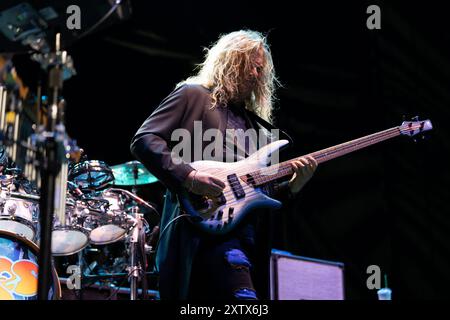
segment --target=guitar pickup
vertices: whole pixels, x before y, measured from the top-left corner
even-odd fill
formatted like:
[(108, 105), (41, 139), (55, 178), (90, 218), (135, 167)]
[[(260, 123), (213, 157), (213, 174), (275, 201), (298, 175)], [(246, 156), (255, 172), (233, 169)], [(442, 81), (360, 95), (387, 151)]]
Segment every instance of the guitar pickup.
[(232, 174), (228, 176), (227, 175), (227, 179), (236, 198), (236, 199), (240, 199), (245, 197), (245, 191), (244, 191), (240, 182), (236, 174)]

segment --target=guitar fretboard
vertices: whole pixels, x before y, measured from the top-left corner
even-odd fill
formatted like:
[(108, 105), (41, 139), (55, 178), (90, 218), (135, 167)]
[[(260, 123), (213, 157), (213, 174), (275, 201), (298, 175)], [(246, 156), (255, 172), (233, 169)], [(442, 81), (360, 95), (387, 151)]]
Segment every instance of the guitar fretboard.
[(369, 135), (318, 151), (277, 164), (249, 173), (249, 174), (253, 179), (252, 183), (256, 186), (265, 184), (269, 182), (284, 178), (293, 174), (293, 170), (291, 164), (294, 161), (306, 156), (311, 156), (319, 163), (321, 163), (344, 155), (369, 146), (392, 138), (398, 136), (402, 133), (402, 127), (395, 127)]

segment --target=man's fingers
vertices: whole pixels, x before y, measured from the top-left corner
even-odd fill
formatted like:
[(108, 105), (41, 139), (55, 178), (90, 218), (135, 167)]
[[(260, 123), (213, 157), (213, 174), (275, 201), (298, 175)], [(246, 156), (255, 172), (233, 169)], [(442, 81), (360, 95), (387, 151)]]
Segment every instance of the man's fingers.
[(311, 166), (314, 170), (316, 169), (318, 164), (316, 160), (311, 156), (309, 156), (305, 157), (309, 160)]
[(311, 174), (314, 170), (312, 166), (313, 166), (306, 158), (302, 157), (292, 163), (294, 170), (298, 175), (303, 176), (306, 174)]
[(300, 167), (301, 163), (300, 165), (297, 161), (293, 161), (292, 163), (291, 161), (291, 165), (294, 171), (294, 172), (298, 174), (301, 168)]
[(210, 177), (210, 181), (222, 189), (225, 188), (225, 183), (221, 180), (214, 177)]
[(211, 184), (207, 184), (209, 185), (205, 185), (200, 189), (198, 190), (200, 194), (204, 194), (203, 195), (215, 197), (220, 195), (222, 191), (219, 187)]
[(214, 196), (219, 196), (222, 192), (225, 187), (225, 183), (221, 181), (221, 180), (211, 176), (208, 180), (209, 180), (208, 186), (209, 188), (210, 193)]
[(317, 166), (317, 162), (314, 158), (310, 156), (306, 156), (299, 159), (304, 165), (305, 167), (305, 171), (309, 172), (310, 173), (314, 172)]
[(221, 190), (219, 190), (215, 189), (211, 191), (210, 194), (210, 195), (214, 197), (217, 197), (221, 194)]

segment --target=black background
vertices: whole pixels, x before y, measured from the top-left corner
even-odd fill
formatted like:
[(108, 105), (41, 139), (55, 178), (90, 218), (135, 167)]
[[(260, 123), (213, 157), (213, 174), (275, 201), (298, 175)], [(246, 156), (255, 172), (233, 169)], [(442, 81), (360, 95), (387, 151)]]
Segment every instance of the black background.
[[(66, 47), (73, 60), (78, 74), (65, 82), (63, 96), (67, 100), (66, 123), (67, 131), (85, 151), (90, 159), (101, 160), (113, 165), (133, 160), (129, 150), (129, 142), (140, 125), (177, 83), (192, 74), (195, 64), (202, 62), (203, 50), (224, 33), (241, 29), (252, 29), (266, 33), (271, 47), (276, 70), (283, 85), (278, 91), (276, 124), (294, 138), (295, 145), (285, 153), (285, 157), (304, 154), (401, 124), (403, 116), (429, 118), (435, 127), (426, 140), (416, 141), (401, 137), (320, 165), (314, 177), (304, 189), (296, 206), (282, 210), (276, 227), (274, 247), (302, 256), (341, 262), (345, 264), (346, 299), (376, 299), (376, 291), (366, 288), (367, 266), (378, 265), (387, 277), (395, 299), (430, 299), (449, 298), (450, 219), (445, 200), (448, 196), (448, 130), (450, 69), (449, 30), (444, 7), (434, 4), (351, 1), (239, 2), (234, 0), (221, 2), (203, 1), (131, 1), (132, 13), (128, 19), (121, 20), (114, 16), (101, 28)], [(15, 57), (18, 70), (30, 87), (36, 86), (38, 69), (24, 54)], [(82, 12), (82, 31), (88, 29), (99, 16), (93, 9), (106, 1), (79, 1)], [(381, 30), (368, 30), (366, 8), (377, 3), (381, 9)], [(148, 200), (160, 205), (163, 186), (158, 183), (140, 189)]]

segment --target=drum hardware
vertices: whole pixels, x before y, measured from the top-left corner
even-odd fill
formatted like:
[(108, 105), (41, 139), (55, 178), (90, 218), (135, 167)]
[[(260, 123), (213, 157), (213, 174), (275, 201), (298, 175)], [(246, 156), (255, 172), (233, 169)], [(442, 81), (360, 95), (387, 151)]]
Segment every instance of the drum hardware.
[[(145, 294), (145, 288), (140, 289), (138, 286), (139, 281), (143, 282), (143, 287), (147, 287), (144, 285), (147, 276), (155, 276), (155, 272), (146, 272), (146, 261), (145, 257), (147, 253), (143, 249), (145, 242), (144, 226), (146, 222), (142, 214), (138, 213), (138, 206), (130, 209), (126, 222), (130, 227), (127, 232), (123, 242), (116, 241), (110, 244), (89, 246), (79, 252), (78, 263), (82, 269), (82, 287), (91, 287), (103, 283), (102, 288), (108, 288), (115, 292), (117, 286), (122, 288), (124, 281), (128, 280), (130, 283), (129, 295), (131, 300), (136, 300), (139, 294)], [(124, 246), (119, 256), (113, 259), (108, 255), (111, 253), (110, 246), (116, 246), (115, 248), (119, 248), (123, 244)], [(86, 261), (92, 254), (101, 256), (92, 261)], [(115, 213), (110, 211), (107, 214), (114, 218)], [(122, 282), (114, 282), (113, 280), (123, 279)], [(77, 295), (81, 300), (82, 290)], [(95, 213), (99, 215), (105, 214), (101, 212)], [(123, 259), (126, 255), (128, 259)], [(115, 251), (113, 247), (112, 253)], [(126, 272), (121, 271), (126, 269)]]
[(151, 245), (145, 244), (144, 246), (145, 252), (147, 255), (150, 254), (151, 254), (155, 251), (153, 251), (153, 247)]
[[(141, 261), (138, 260), (138, 255), (140, 249), (144, 248), (145, 242), (145, 233), (143, 233), (143, 215), (138, 213), (138, 207), (134, 207), (132, 211), (134, 215), (136, 220), (136, 224), (132, 230), (131, 235), (129, 240), (130, 252), (130, 261), (129, 268), (126, 270), (129, 272), (130, 280), (130, 300), (137, 300), (138, 296), (138, 281), (142, 279), (142, 281), (144, 288), (144, 293), (146, 290), (146, 278), (145, 276), (146, 272), (145, 267), (146, 269), (145, 253), (141, 251)], [(141, 277), (143, 272), (144, 276), (145, 277)]]
[[(32, 147), (36, 152), (37, 156), (33, 158), (35, 166), (41, 170), (41, 195), (38, 200), (41, 213), (38, 226), (41, 227), (39, 240), (41, 245), (39, 257), (38, 290), (38, 300), (48, 300), (47, 292), (50, 285), (51, 259), (51, 236), (53, 217), (56, 208), (57, 216), (62, 226), (65, 226), (66, 189), (65, 177), (60, 174), (65, 172), (62, 168), (66, 164), (67, 146), (67, 137), (64, 124), (63, 115), (64, 102), (58, 99), (63, 86), (63, 81), (74, 74), (73, 61), (66, 51), (61, 50), (61, 44), (66, 45), (71, 42), (61, 42), (61, 34), (53, 31), (59, 27), (46, 21), (48, 17), (44, 16), (44, 11), (38, 11), (27, 3), (23, 3), (1, 12), (0, 29), (4, 36), (0, 41), (2, 50), (7, 50), (11, 52), (30, 52), (30, 46), (34, 53), (31, 58), (41, 64), (48, 74), (49, 99), (47, 117), (44, 121), (45, 125), (37, 128), (32, 140)], [(11, 203), (18, 207), (13, 210), (16, 217), (21, 202), (33, 201), (29, 199), (23, 199), (21, 194), (21, 198), (7, 199), (3, 207)], [(80, 34), (68, 32), (66, 26), (61, 24), (60, 28), (65, 39), (73, 40)], [(0, 87), (0, 113), (2, 116), (5, 110), (6, 92)], [(118, 8), (121, 1), (116, 2), (107, 17)], [(9, 139), (8, 143), (15, 145), (21, 143), (13, 136), (13, 140)], [(102, 19), (89, 29), (90, 32), (106, 19)], [(3, 115), (0, 120), (0, 131), (4, 130)], [(8, 40), (5, 45), (4, 39)]]
[(16, 198), (25, 200), (38, 201), (40, 200), (40, 196), (36, 195), (23, 193), (13, 192), (9, 192), (9, 195)]
[[(66, 185), (65, 180), (66, 153), (71, 153), (67, 149), (67, 137), (63, 120), (64, 101), (59, 99), (64, 80), (74, 74), (71, 57), (66, 52), (61, 50), (61, 34), (51, 32), (43, 18), (28, 4), (22, 4), (13, 8), (3, 11), (1, 30), (12, 42), (20, 41), (25, 46), (29, 46), (36, 51), (31, 58), (39, 62), (44, 70), (48, 72), (49, 102), (46, 125), (37, 128), (33, 141), (37, 150), (37, 165), (41, 171), (40, 226), (40, 246), (38, 284), (38, 300), (46, 300), (50, 281), (51, 249), (51, 233), (53, 218), (55, 212), (64, 226)], [(20, 26), (11, 31), (8, 25)], [(14, 146), (17, 139), (14, 134)], [(53, 33), (50, 37), (46, 37), (51, 33)]]
[[(115, 188), (109, 188), (103, 191), (91, 191), (81, 195), (68, 192), (65, 206), (67, 222), (64, 229), (59, 227), (58, 223), (54, 223), (52, 235), (52, 256), (68, 256), (76, 252), (81, 257), (93, 248), (82, 249), (93, 241), (85, 241), (83, 246), (77, 248), (77, 241), (66, 234), (78, 231), (84, 233), (86, 240), (93, 229), (89, 223), (93, 220), (101, 222), (103, 218), (110, 227), (118, 227), (124, 235), (118, 239), (112, 239), (111, 244), (124, 238), (128, 259), (128, 264), (123, 255), (115, 259), (111, 266), (112, 260), (108, 263), (109, 267), (97, 275), (87, 272), (83, 273), (85, 283), (97, 279), (102, 280), (123, 278), (130, 280), (130, 299), (137, 300), (139, 292), (145, 292), (138, 288), (139, 281), (146, 281), (143, 276), (146, 263), (145, 257), (153, 252), (152, 247), (146, 244), (145, 235), (150, 230), (147, 222), (139, 212), (138, 204), (150, 209), (159, 215), (155, 208), (141, 198), (126, 190)], [(21, 200), (36, 203), (42, 198), (38, 195), (14, 191), (10, 188), (14, 185), (14, 176), (4, 176), (2, 180), (6, 186), (2, 190), (0, 203), (4, 205), (8, 197), (13, 197), (17, 200)], [(104, 265), (94, 260), (93, 264), (85, 265), (86, 271), (100, 267), (102, 271)], [(65, 240), (55, 237), (54, 233), (67, 236)], [(81, 299), (82, 290), (79, 290), (76, 294)], [(128, 265), (127, 273), (121, 272)], [(13, 205), (11, 211), (17, 210)], [(70, 180), (66, 184), (70, 187)], [(114, 272), (106, 272), (109, 270)]]
[(80, 198), (83, 196), (83, 193), (74, 182), (70, 181), (67, 182), (67, 187), (70, 193), (74, 196)]
[(15, 167), (13, 168), (5, 168), (4, 172), (12, 175), (17, 175), (22, 173), (22, 170), (19, 168)]
[(78, 198), (81, 202), (85, 203), (95, 216), (96, 213), (97, 215), (102, 213), (103, 212), (107, 211), (107, 210), (110, 206), (110, 202), (106, 199), (102, 197), (101, 197), (99, 193), (92, 193), (88, 194), (84, 194), (80, 197)]
[(156, 246), (159, 236), (160, 231), (160, 227), (157, 225), (156, 227), (155, 225), (149, 234), (147, 244), (145, 244), (145, 250), (146, 254), (153, 254), (157, 253), (155, 251)]
[[(123, 226), (124, 222), (128, 227), (124, 235), (121, 239), (114, 239), (105, 244), (94, 243), (97, 239), (93, 240), (91, 236), (91, 244), (98, 245), (107, 245), (116, 243), (123, 238), (125, 239), (126, 252), (128, 253), (128, 263), (125, 261), (114, 261), (112, 268), (116, 270), (115, 263), (128, 265), (126, 269), (127, 273), (121, 272), (92, 274), (94, 269), (101, 265), (96, 261), (86, 264), (85, 268), (89, 268), (88, 272), (82, 272), (84, 283), (92, 283), (92, 281), (118, 279), (122, 278), (130, 281), (130, 300), (137, 300), (139, 291), (138, 284), (140, 280), (145, 288), (146, 286), (146, 275), (151, 274), (146, 272), (146, 254), (143, 249), (145, 244), (145, 236), (144, 229), (145, 221), (142, 214), (138, 213), (138, 206), (130, 209), (130, 213), (126, 215), (126, 221), (116, 221), (117, 225)], [(109, 210), (108, 212), (96, 212), (101, 217), (105, 215), (111, 218), (117, 217), (118, 211)], [(84, 250), (84, 254), (99, 252), (99, 249), (90, 247)], [(117, 226), (112, 224), (106, 225), (106, 227)], [(97, 228), (98, 229), (104, 227), (105, 225)], [(112, 222), (112, 219), (107, 222)]]
[(15, 141), (19, 140), (19, 126), (21, 115), (19, 111), (22, 107), (22, 101), (18, 99), (16, 95), (14, 90), (6, 95), (5, 96), (2, 109), (2, 117), (3, 123), (0, 130), (4, 131), (4, 138), (3, 138), (7, 153), (11, 156), (13, 160), (17, 159), (17, 145)]
[(159, 216), (159, 212), (151, 205), (147, 202), (133, 193), (126, 190), (114, 188), (109, 188), (108, 191), (113, 192), (117, 192), (122, 193), (126, 195), (130, 198), (136, 201), (137, 203), (146, 207), (155, 213)]
[[(108, 274), (88, 275), (83, 275), (83, 277), (87, 280), (109, 279), (126, 278), (127, 278), (131, 275), (128, 273), (110, 273), (112, 274)], [(157, 273), (155, 272), (146, 272), (146, 276), (157, 276)]]
[[(0, 144), (0, 174), (2, 174), (8, 163), (8, 160), (6, 150), (3, 146), (4, 145)], [(2, 130), (0, 127), (0, 142), (2, 142), (3, 141), (2, 136)], [(0, 123), (3, 119), (3, 115), (0, 111)], [(0, 105), (1, 103), (1, 85), (0, 87)]]
[[(138, 260), (138, 255), (145, 259), (145, 232), (146, 222), (142, 214), (138, 213), (140, 207), (134, 206), (128, 209), (126, 206), (127, 201), (132, 200), (149, 208), (157, 213), (155, 208), (137, 196), (126, 190), (112, 188), (108, 188), (101, 193), (104, 199), (107, 199), (110, 203), (106, 208), (106, 212), (90, 216), (91, 220), (86, 223), (91, 228), (90, 239), (91, 243), (99, 245), (113, 243), (120, 240), (125, 237), (129, 247), (129, 257), (130, 261), (128, 270), (130, 275), (131, 299), (133, 300), (137, 299), (137, 285), (139, 280), (141, 280), (142, 266), (147, 263)], [(142, 252), (139, 252), (140, 248)]]
[(13, 184), (14, 177), (10, 175), (1, 175), (0, 178), (0, 187), (4, 188), (9, 190), (11, 185)]
[(59, 100), (60, 93), (62, 89), (64, 80), (63, 70), (71, 61), (66, 51), (61, 51), (61, 33), (56, 33), (51, 54), (42, 51), (34, 57), (40, 56), (41, 66), (48, 71), (48, 83), (51, 93), (48, 95), (51, 97), (49, 107), (47, 114), (47, 124), (37, 129), (38, 161), (41, 172), (40, 227), (41, 227), (40, 244), (41, 252), (39, 256), (38, 291), (38, 300), (46, 300), (46, 292), (48, 291), (51, 260), (53, 215), (55, 212), (62, 226), (65, 226), (65, 200), (67, 184), (67, 159), (66, 155), (71, 151), (66, 149), (69, 145), (63, 118), (65, 104)]

